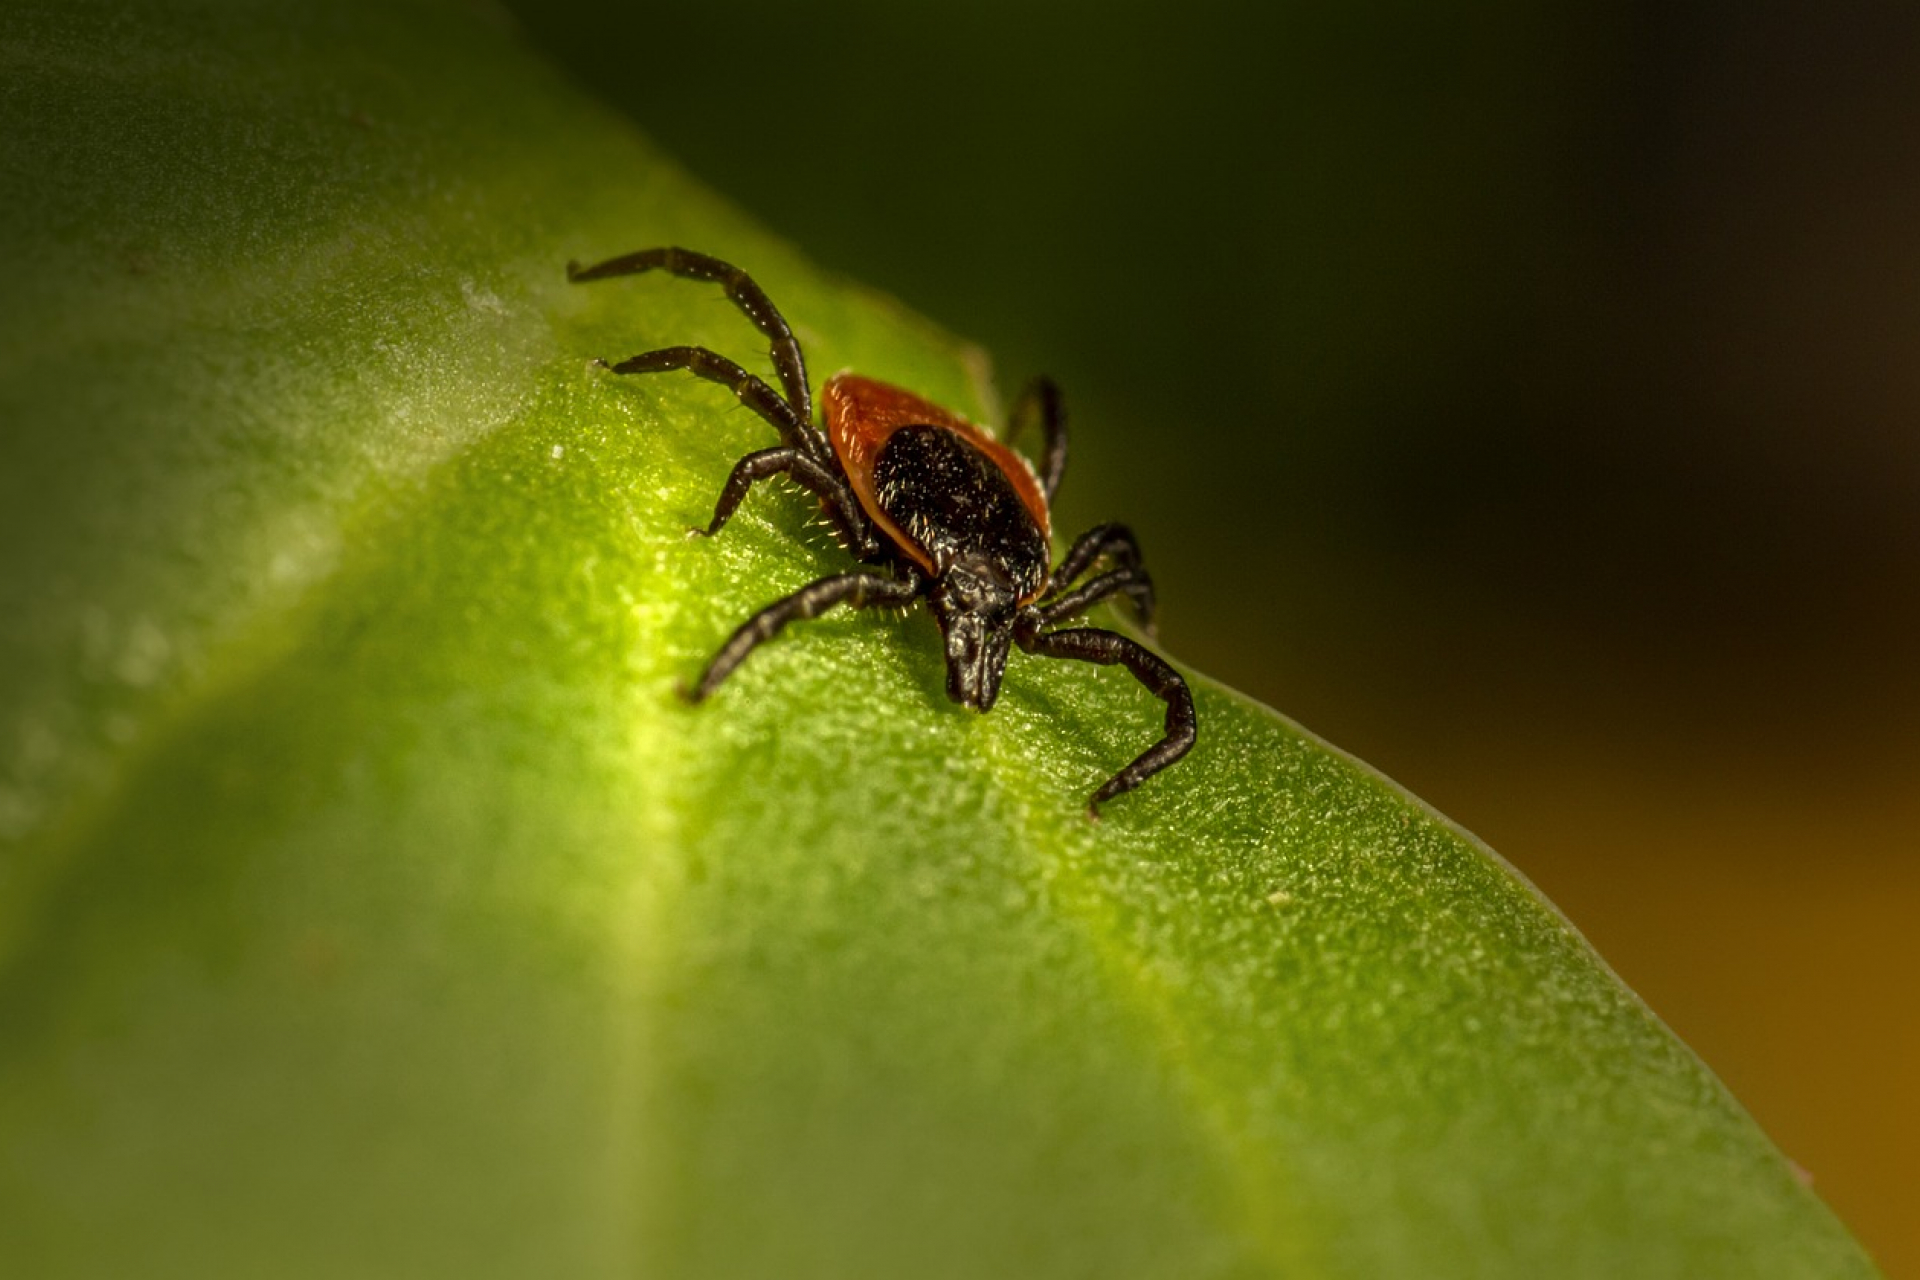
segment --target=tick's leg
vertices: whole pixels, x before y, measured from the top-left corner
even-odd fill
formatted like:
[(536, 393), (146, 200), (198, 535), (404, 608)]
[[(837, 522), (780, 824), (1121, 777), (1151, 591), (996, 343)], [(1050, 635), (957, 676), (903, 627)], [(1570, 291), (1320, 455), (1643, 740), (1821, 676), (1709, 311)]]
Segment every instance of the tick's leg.
[(1016, 401), (1010, 414), (1007, 440), (1009, 444), (1031, 423), (1037, 422), (1043, 431), (1043, 455), (1039, 475), (1048, 503), (1052, 502), (1063, 475), (1067, 457), (1067, 435), (1064, 409), (1057, 385), (1044, 375), (1029, 381)]
[(733, 633), (712, 659), (698, 681), (684, 696), (696, 703), (710, 695), (754, 649), (795, 620), (810, 619), (843, 602), (852, 608), (905, 606), (918, 595), (924, 582), (916, 573), (900, 579), (853, 571), (820, 579), (759, 611)]
[(1143, 628), (1150, 637), (1154, 634), (1153, 616), (1155, 601), (1153, 584), (1145, 569), (1137, 565), (1129, 565), (1093, 578), (1074, 589), (1035, 606), (1034, 611), (1043, 625), (1050, 625), (1075, 617), (1111, 595), (1125, 593)]
[(727, 387), (745, 405), (777, 429), (783, 441), (825, 464), (832, 453), (817, 428), (796, 414), (796, 410), (769, 385), (734, 362), (704, 347), (678, 346), (645, 352), (608, 367), (616, 374), (652, 373), (683, 369), (699, 377)]
[(721, 493), (710, 524), (701, 532), (710, 537), (725, 525), (754, 483), (773, 475), (785, 473), (819, 497), (830, 521), (845, 546), (860, 558), (871, 558), (879, 548), (864, 512), (840, 476), (817, 463), (800, 450), (785, 446), (749, 453), (735, 465)]
[(1180, 674), (1157, 655), (1132, 640), (1112, 632), (1089, 628), (1037, 633), (1024, 628), (1016, 637), (1023, 650), (1043, 656), (1078, 660), (1104, 665), (1124, 664), (1145, 687), (1167, 703), (1164, 737), (1098, 788), (1088, 804), (1088, 815), (1097, 820), (1101, 803), (1129, 791), (1154, 774), (1177, 761), (1190, 750), (1197, 738), (1197, 722), (1190, 690)]
[[(1124, 524), (1109, 523), (1096, 526), (1077, 538), (1051, 576), (1048, 592), (1043, 598), (1042, 608), (1049, 613), (1049, 622), (1073, 615), (1114, 590), (1125, 590), (1143, 626), (1151, 630), (1155, 601), (1151, 579), (1144, 569), (1138, 544), (1130, 528)], [(1066, 591), (1073, 581), (1102, 559), (1112, 562), (1117, 570), (1130, 575), (1076, 606), (1064, 607), (1064, 601), (1084, 596), (1087, 588), (1071, 592)]]
[(798, 339), (766, 293), (744, 270), (711, 256), (676, 247), (659, 247), (634, 252), (585, 267), (571, 261), (567, 268), (569, 281), (578, 283), (660, 269), (684, 278), (723, 283), (728, 297), (770, 341), (769, 354), (790, 406), (802, 422), (811, 423), (812, 409), (807, 372)]
[(1112, 560), (1118, 566), (1138, 566), (1144, 561), (1135, 536), (1128, 525), (1118, 523), (1104, 523), (1091, 528), (1077, 538), (1052, 574), (1050, 590), (1056, 591), (1064, 588), (1102, 557)]

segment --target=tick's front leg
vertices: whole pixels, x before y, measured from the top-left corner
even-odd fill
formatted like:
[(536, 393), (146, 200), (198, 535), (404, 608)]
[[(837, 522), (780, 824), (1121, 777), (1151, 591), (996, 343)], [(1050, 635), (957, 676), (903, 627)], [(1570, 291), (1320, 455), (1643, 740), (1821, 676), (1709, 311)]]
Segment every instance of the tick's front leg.
[(1167, 703), (1164, 737), (1104, 783), (1088, 803), (1088, 817), (1098, 820), (1100, 804), (1137, 787), (1148, 778), (1179, 760), (1191, 749), (1197, 738), (1197, 720), (1190, 690), (1178, 672), (1151, 650), (1117, 633), (1091, 628), (1021, 634), (1016, 637), (1023, 650), (1043, 656), (1078, 660), (1103, 665), (1124, 665), (1150, 691)]

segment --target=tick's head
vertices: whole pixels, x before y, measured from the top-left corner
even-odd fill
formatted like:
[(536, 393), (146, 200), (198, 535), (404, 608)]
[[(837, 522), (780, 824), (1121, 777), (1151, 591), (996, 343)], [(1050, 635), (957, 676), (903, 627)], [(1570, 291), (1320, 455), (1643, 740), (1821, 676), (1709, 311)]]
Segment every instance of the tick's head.
[(945, 636), (948, 696), (956, 702), (984, 713), (996, 702), (1013, 636), (1018, 603), (1017, 591), (992, 566), (977, 560), (954, 565), (943, 574), (929, 595), (930, 606)]

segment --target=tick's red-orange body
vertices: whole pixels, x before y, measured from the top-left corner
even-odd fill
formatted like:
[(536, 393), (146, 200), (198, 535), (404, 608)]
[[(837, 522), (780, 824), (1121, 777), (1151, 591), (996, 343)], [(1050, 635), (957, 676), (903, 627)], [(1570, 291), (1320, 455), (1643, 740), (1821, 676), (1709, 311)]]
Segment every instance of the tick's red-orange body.
[[(985, 712), (997, 698), (1011, 646), (1032, 654), (1123, 666), (1167, 705), (1164, 737), (1100, 786), (1088, 803), (1088, 813), (1181, 758), (1197, 739), (1191, 692), (1179, 674), (1152, 651), (1121, 634), (1096, 628), (1055, 629), (1055, 625), (1114, 595), (1126, 596), (1145, 626), (1151, 624), (1153, 590), (1131, 531), (1119, 524), (1100, 525), (1079, 537), (1056, 567), (1051, 564), (1050, 502), (1065, 469), (1066, 434), (1057, 391), (1046, 378), (1032, 382), (1015, 405), (1007, 442), (903, 388), (844, 372), (822, 387), (826, 431), (814, 424), (810, 390), (800, 344), (766, 294), (745, 272), (715, 258), (675, 247), (634, 252), (584, 269), (569, 263), (569, 279), (579, 282), (656, 270), (725, 285), (728, 295), (767, 338), (781, 391), (708, 348), (685, 346), (650, 351), (611, 366), (617, 374), (683, 370), (726, 386), (781, 434), (782, 446), (750, 453), (734, 466), (704, 533), (717, 534), (756, 481), (781, 473), (816, 494), (836, 531), (859, 560), (890, 571), (838, 573), (812, 583), (756, 613), (721, 647), (688, 697), (703, 700), (757, 647), (790, 623), (836, 606), (906, 605), (924, 597), (945, 635), (948, 695), (966, 707)], [(1039, 470), (1008, 445), (1024, 424), (1037, 418), (1045, 437)], [(1072, 584), (1098, 564), (1107, 569), (1077, 586)]]
[[(932, 553), (899, 527), (875, 492), (874, 473), (880, 454), (900, 428), (930, 426), (953, 433), (982, 456), (1007, 479), (1043, 541), (1050, 542), (1051, 528), (1047, 497), (1031, 464), (1021, 455), (957, 415), (899, 387), (849, 373), (839, 373), (823, 384), (820, 397), (831, 447), (845, 469), (853, 492), (868, 515), (920, 568), (931, 574), (939, 572)], [(1038, 597), (1039, 587), (1017, 601), (1023, 605)]]

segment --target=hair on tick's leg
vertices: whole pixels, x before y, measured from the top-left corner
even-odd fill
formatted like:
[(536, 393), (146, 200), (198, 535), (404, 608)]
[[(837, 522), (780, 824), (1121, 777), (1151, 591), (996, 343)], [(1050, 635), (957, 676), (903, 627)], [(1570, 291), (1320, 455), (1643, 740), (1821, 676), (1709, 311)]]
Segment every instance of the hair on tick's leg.
[(840, 475), (819, 464), (802, 451), (789, 445), (752, 452), (736, 463), (718, 499), (712, 519), (705, 529), (692, 531), (709, 536), (719, 533), (755, 483), (774, 475), (785, 474), (820, 497), (828, 526), (859, 559), (871, 559), (880, 548), (866, 515)]

